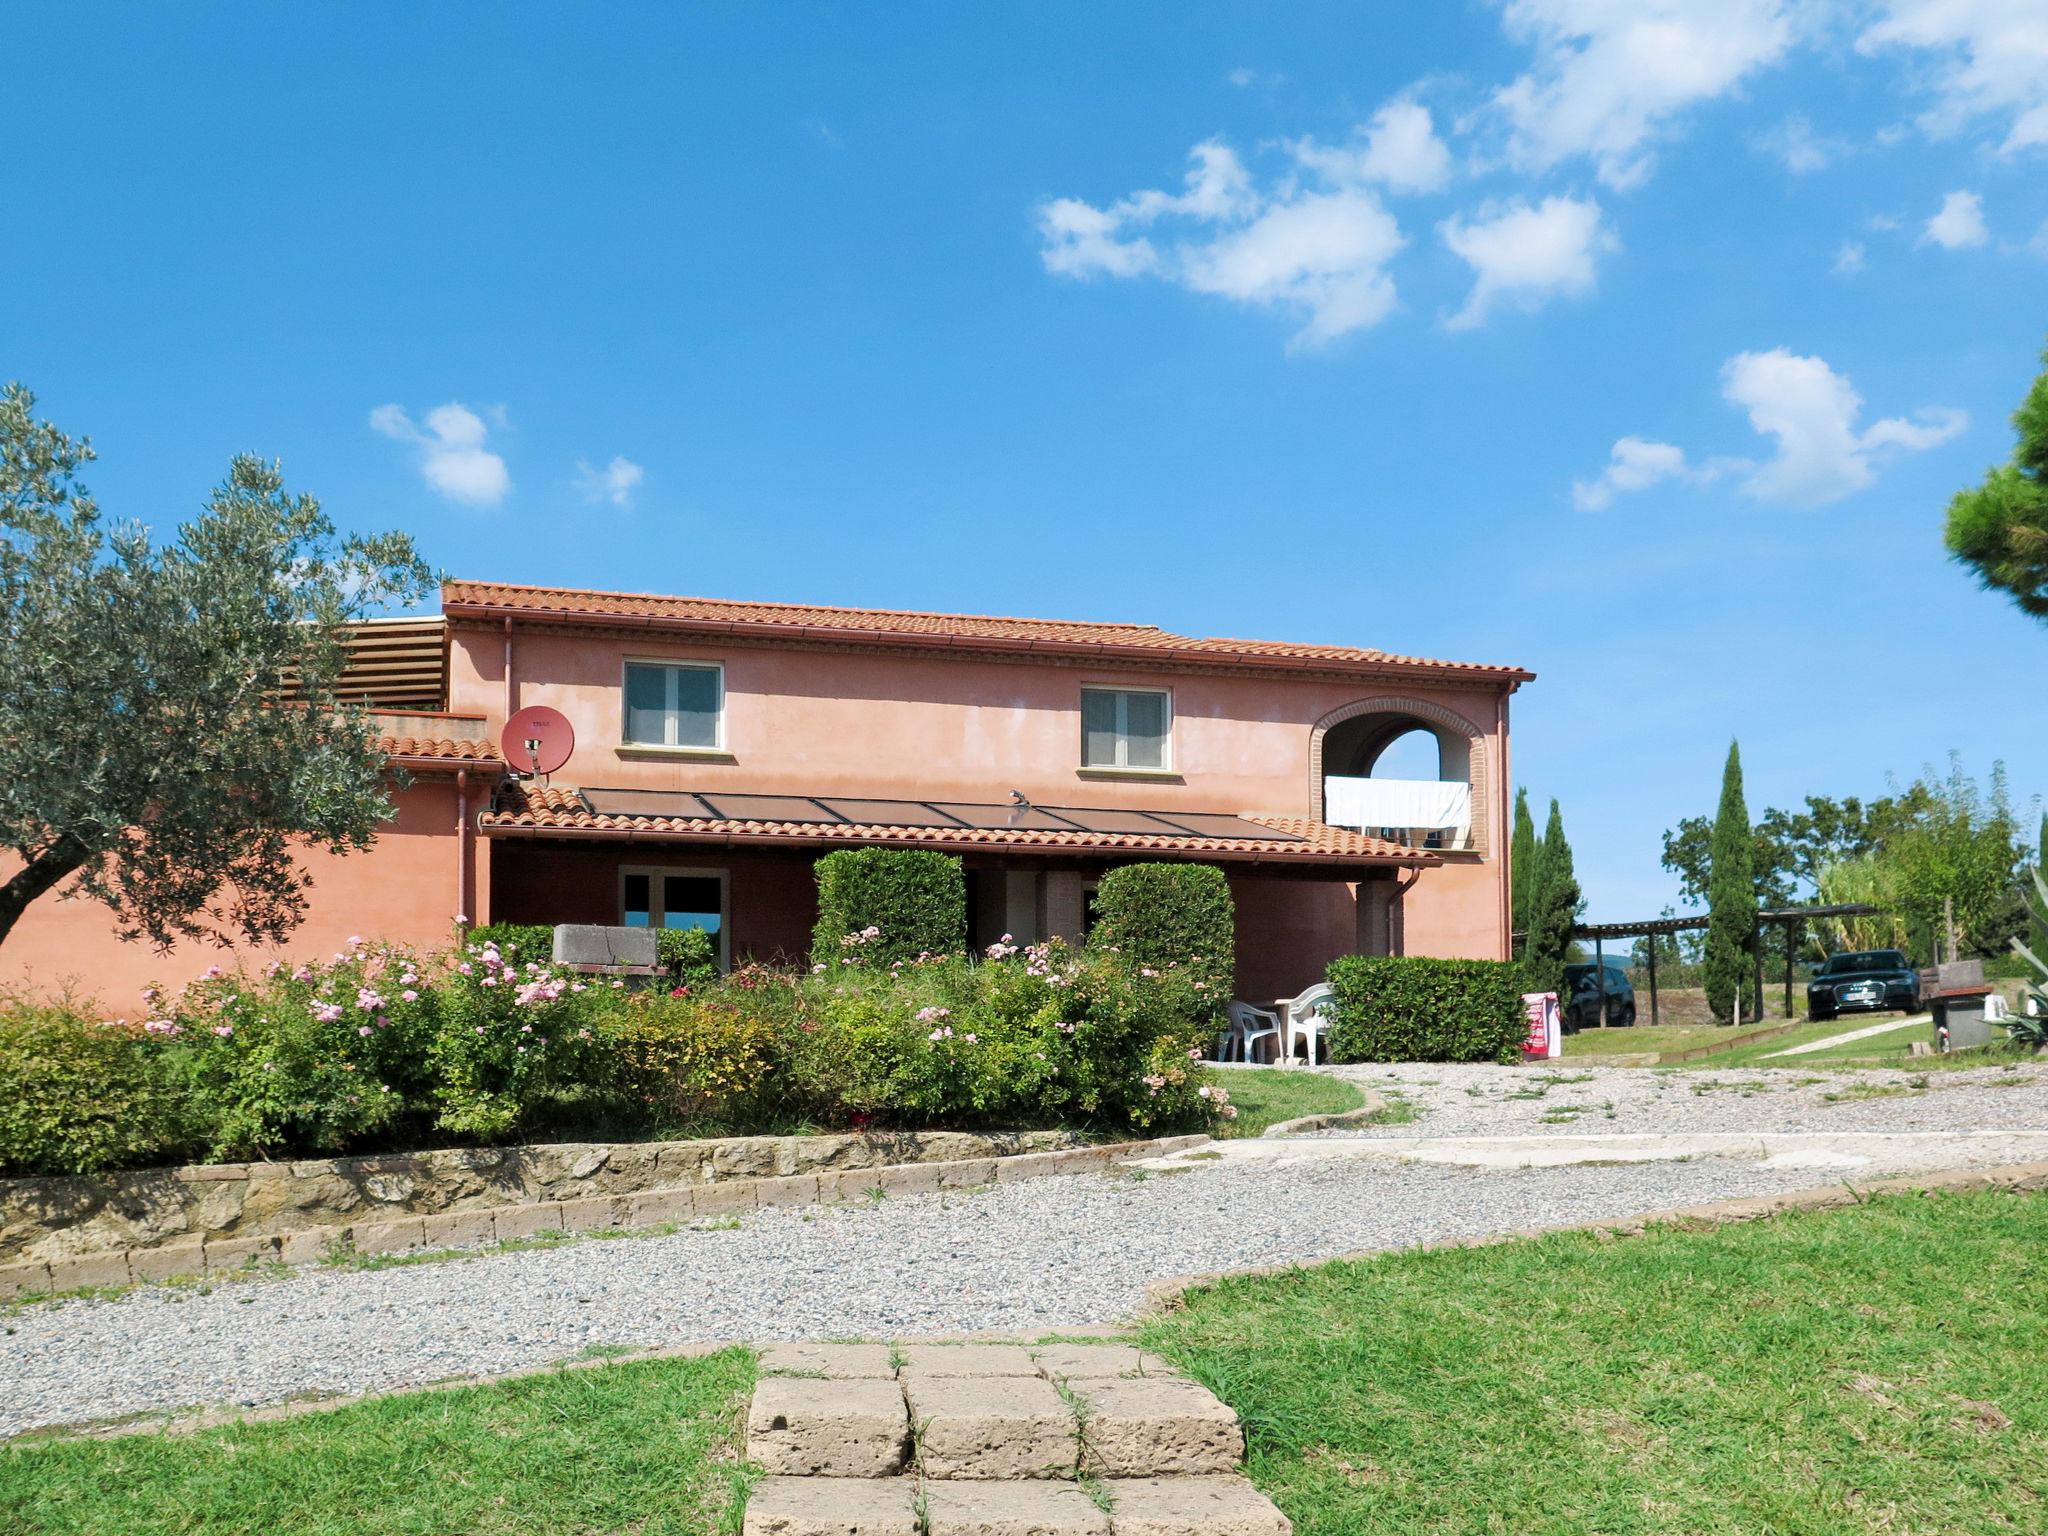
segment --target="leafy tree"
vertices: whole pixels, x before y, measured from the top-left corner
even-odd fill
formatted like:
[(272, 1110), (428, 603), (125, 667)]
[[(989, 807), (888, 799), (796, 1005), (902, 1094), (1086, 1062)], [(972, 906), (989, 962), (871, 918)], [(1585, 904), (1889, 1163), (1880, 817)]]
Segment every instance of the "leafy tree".
[(2026, 613), (2048, 622), (2048, 370), (2038, 376), (2012, 419), (2019, 440), (2009, 461), (1990, 470), (1982, 484), (1956, 493), (1947, 511), (1944, 541), (1952, 557), (1973, 569), (1985, 589), (2005, 592)]
[[(0, 890), (0, 941), (31, 903), (58, 887), (111, 908), (122, 937), (278, 940), (302, 919), (309, 879), (292, 855), (299, 845), (345, 852), (366, 847), (392, 810), (367, 716), (334, 697), (347, 650), (341, 626), (385, 601), (412, 602), (430, 588), (431, 575), (404, 534), (340, 537), (312, 497), (287, 494), (277, 466), (239, 456), (202, 512), (160, 547), (140, 525), (103, 527), (95, 501), (75, 476), (94, 452), (33, 415), (34, 397), (18, 383), (0, 391), (0, 668), (0, 841), (20, 862)], [(305, 707), (280, 703), (289, 689)]]
[(1745, 804), (1738, 744), (1732, 743), (1725, 767), (1721, 797), (1711, 836), (1708, 877), (1709, 920), (1704, 967), (1707, 1006), (1717, 1021), (1731, 1021), (1739, 1000), (1746, 1016), (1754, 1016), (1755, 1004), (1751, 944), (1757, 925), (1758, 902), (1754, 874), (1755, 836)]
[(1531, 991), (1563, 991), (1563, 971), (1572, 953), (1571, 934), (1583, 905), (1570, 846), (1565, 836), (1559, 804), (1553, 797), (1536, 862), (1539, 874), (1530, 897), (1531, 907), (1522, 961)]
[(1952, 754), (1948, 775), (1939, 779), (1928, 776), (1914, 786), (1925, 800), (1923, 812), (1886, 840), (1878, 857), (1888, 866), (1898, 905), (1919, 950), (1929, 955), (1951, 912), (1963, 950), (1986, 957), (2002, 954), (2028, 924), (2021, 877), (2026, 855), (2010, 804), (2003, 764), (1994, 764), (1987, 789), (1981, 789)]
[(1528, 802), (1526, 787), (1519, 787), (1516, 795), (1510, 854), (1511, 894), (1511, 925), (1514, 931), (1524, 935), (1524, 947), (1529, 926), (1533, 892), (1538, 874), (1539, 844)]

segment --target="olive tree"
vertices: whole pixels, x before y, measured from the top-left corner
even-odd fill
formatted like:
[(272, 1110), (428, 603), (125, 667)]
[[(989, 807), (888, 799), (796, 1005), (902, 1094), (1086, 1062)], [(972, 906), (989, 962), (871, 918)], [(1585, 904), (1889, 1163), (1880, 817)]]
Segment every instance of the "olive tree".
[(107, 524), (77, 474), (94, 451), (33, 415), (34, 396), (17, 383), (0, 392), (0, 843), (16, 856), (0, 865), (0, 943), (38, 898), (91, 899), (111, 908), (120, 935), (166, 948), (178, 938), (279, 940), (302, 920), (310, 878), (293, 854), (311, 847), (345, 853), (367, 847), (392, 810), (368, 717), (336, 701), (349, 622), (387, 603), (412, 603), (433, 580), (405, 534), (340, 535), (312, 497), (287, 492), (276, 464), (239, 456), (201, 511), (161, 544), (140, 523)]

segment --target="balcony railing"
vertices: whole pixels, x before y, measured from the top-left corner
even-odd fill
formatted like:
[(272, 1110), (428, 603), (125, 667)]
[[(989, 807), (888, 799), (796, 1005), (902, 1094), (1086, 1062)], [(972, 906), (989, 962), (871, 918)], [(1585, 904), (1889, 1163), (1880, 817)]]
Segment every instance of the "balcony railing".
[(1412, 847), (1436, 850), (1472, 849), (1471, 787), (1467, 782), (1366, 778), (1331, 775), (1324, 780), (1326, 822)]

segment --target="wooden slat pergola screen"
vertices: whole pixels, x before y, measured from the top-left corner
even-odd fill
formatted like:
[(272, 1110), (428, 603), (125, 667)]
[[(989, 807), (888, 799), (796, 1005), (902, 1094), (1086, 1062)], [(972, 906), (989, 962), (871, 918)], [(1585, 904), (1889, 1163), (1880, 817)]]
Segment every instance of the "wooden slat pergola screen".
[[(1606, 1018), (1604, 940), (1666, 935), (1707, 929), (1710, 919), (1705, 916), (1690, 917), (1663, 917), (1632, 922), (1577, 925), (1572, 931), (1573, 940), (1592, 939), (1595, 944), (1595, 976), (1601, 1020)], [(1866, 915), (1883, 910), (1871, 905), (1850, 903), (1761, 910), (1757, 913), (1758, 935), (1770, 924), (1788, 928), (1783, 984), (1784, 1012), (1789, 1019), (1793, 1012), (1794, 958), (1797, 930), (1808, 923), (1834, 917)], [(1659, 1019), (1656, 970), (1656, 944), (1649, 945), (1647, 966), (1653, 1027)], [(1763, 1011), (1764, 981), (1762, 944), (1751, 944), (1755, 968), (1755, 985), (1760, 1017)]]
[(350, 657), (337, 690), (344, 701), (383, 709), (436, 711), (447, 708), (447, 632), (444, 618), (437, 616), (365, 620), (351, 627)]

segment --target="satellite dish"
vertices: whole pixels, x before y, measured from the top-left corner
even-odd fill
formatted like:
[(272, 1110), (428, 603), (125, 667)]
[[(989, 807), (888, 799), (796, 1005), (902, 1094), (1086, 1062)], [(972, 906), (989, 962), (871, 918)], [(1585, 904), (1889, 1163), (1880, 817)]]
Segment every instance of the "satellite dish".
[(501, 735), (501, 746), (506, 763), (516, 771), (549, 775), (564, 766), (573, 752), (575, 744), (574, 728), (562, 713), (550, 707), (536, 705), (521, 709), (508, 720)]

